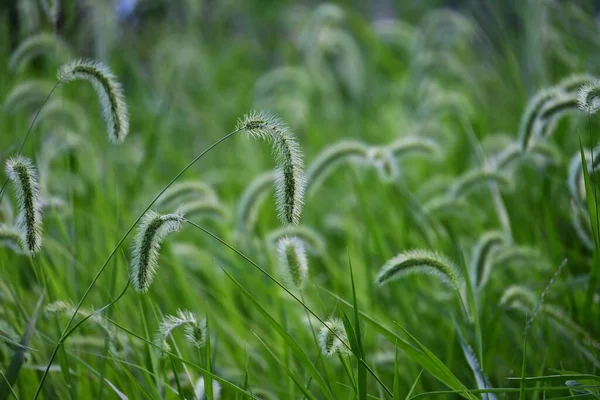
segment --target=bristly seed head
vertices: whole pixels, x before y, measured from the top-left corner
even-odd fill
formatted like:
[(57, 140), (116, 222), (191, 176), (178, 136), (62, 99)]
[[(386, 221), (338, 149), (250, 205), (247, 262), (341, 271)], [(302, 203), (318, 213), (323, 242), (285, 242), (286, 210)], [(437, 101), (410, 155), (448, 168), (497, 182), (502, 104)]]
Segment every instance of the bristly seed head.
[(31, 255), (37, 253), (41, 249), (42, 235), (42, 211), (39, 188), (36, 171), (31, 161), (27, 158), (20, 156), (7, 160), (6, 167), (6, 173), (8, 177), (13, 183), (16, 194), (19, 212), (17, 219), (17, 227), (20, 233), (20, 239), (21, 245), (25, 251)]
[(283, 121), (271, 113), (262, 111), (254, 111), (242, 117), (238, 122), (236, 129), (246, 131), (252, 138), (265, 139), (272, 143), (276, 163), (275, 178), (276, 200), (279, 217), (283, 224), (299, 224), (304, 200), (305, 180), (303, 158), (302, 153), (294, 135)]
[(590, 114), (594, 114), (596, 112), (600, 109), (600, 81), (597, 81), (593, 83), (584, 84), (579, 91), (578, 96), (578, 106), (581, 110)]
[(305, 285), (308, 274), (308, 263), (304, 245), (301, 239), (297, 237), (282, 237), (278, 243), (278, 255), (282, 274), (287, 280), (297, 288), (301, 289)]
[(108, 126), (108, 131), (109, 139), (114, 143), (122, 143), (128, 134), (129, 128), (129, 120), (127, 108), (121, 84), (107, 66), (97, 61), (81, 59), (71, 62), (60, 67), (58, 74), (59, 81), (64, 83), (76, 80), (86, 80), (91, 83), (99, 98), (104, 118)]
[(339, 352), (343, 353), (347, 351), (346, 343), (347, 345), (347, 338), (344, 326), (342, 322), (339, 318), (330, 318), (325, 321), (325, 325), (321, 327), (318, 338), (319, 346), (322, 353), (327, 356), (332, 356)]
[(146, 292), (149, 288), (153, 281), (158, 263), (159, 252), (161, 244), (164, 238), (170, 233), (178, 231), (184, 219), (183, 214), (179, 212), (172, 214), (161, 215), (151, 210), (145, 214), (140, 223), (137, 234), (133, 242), (132, 251), (133, 258), (130, 268), (130, 280), (137, 292)]
[(198, 347), (202, 347), (205, 343), (207, 332), (206, 321), (205, 319), (198, 321), (196, 315), (189, 311), (178, 309), (175, 315), (169, 315), (164, 318), (160, 324), (159, 328), (154, 341), (156, 345), (160, 348), (162, 353), (170, 349), (167, 340), (173, 330), (178, 327), (185, 326), (185, 337), (188, 342), (194, 346)]

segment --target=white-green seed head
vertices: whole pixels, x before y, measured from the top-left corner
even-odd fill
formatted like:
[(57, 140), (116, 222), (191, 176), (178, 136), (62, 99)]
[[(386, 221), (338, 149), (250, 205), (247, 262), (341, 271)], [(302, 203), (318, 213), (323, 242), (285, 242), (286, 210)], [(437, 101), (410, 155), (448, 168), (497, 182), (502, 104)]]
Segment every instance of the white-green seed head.
[(165, 237), (170, 233), (178, 231), (183, 221), (183, 214), (178, 213), (162, 215), (150, 210), (143, 217), (139, 225), (138, 232), (134, 240), (132, 248), (132, 260), (130, 268), (130, 280), (134, 288), (139, 292), (146, 292), (149, 288), (153, 281), (158, 264), (159, 252), (161, 244)]
[(384, 147), (371, 146), (367, 153), (367, 158), (373, 167), (375, 167), (382, 182), (393, 182), (398, 178), (400, 174), (397, 163), (391, 152)]
[(244, 191), (239, 201), (236, 213), (236, 224), (238, 232), (247, 232), (251, 231), (257, 219), (260, 207), (267, 196), (268, 192), (273, 186), (275, 179), (273, 172), (266, 172), (253, 179)]
[(471, 275), (473, 278), (473, 282), (476, 283), (478, 287), (484, 286), (489, 277), (493, 254), (497, 247), (505, 243), (505, 237), (501, 232), (495, 231), (484, 232), (479, 239), (473, 249), (470, 267)]
[(278, 256), (280, 265), (281, 273), (290, 284), (300, 289), (304, 287), (308, 276), (308, 262), (303, 241), (297, 237), (282, 237), (278, 243)]
[(188, 342), (194, 346), (198, 347), (202, 347), (205, 343), (207, 333), (206, 324), (206, 320), (198, 320), (195, 314), (189, 311), (178, 309), (175, 315), (169, 315), (163, 318), (163, 319), (159, 326), (154, 342), (161, 350), (161, 352), (169, 351), (170, 348), (167, 341), (173, 330), (181, 326), (185, 326), (185, 337)]
[(381, 269), (376, 278), (376, 283), (382, 286), (392, 281), (400, 279), (410, 275), (418, 274), (427, 275), (433, 275), (439, 278), (443, 282), (452, 287), (458, 290), (462, 287), (463, 279), (462, 275), (456, 265), (449, 259), (445, 256), (438, 253), (427, 250), (417, 250), (404, 251), (386, 262)]
[(332, 356), (339, 352), (343, 353), (347, 351), (346, 343), (347, 345), (347, 338), (345, 328), (342, 321), (338, 318), (330, 318), (325, 321), (325, 325), (321, 328), (318, 337), (319, 346), (323, 355), (328, 356)]
[(262, 111), (253, 111), (239, 119), (236, 129), (246, 131), (251, 137), (271, 142), (276, 163), (275, 178), (275, 194), (279, 220), (284, 224), (299, 224), (304, 200), (305, 180), (303, 158), (302, 153), (294, 135), (283, 121), (271, 113)]
[(109, 68), (103, 64), (97, 61), (80, 59), (61, 66), (58, 72), (58, 78), (60, 82), (65, 83), (77, 80), (85, 80), (91, 83), (99, 98), (102, 110), (103, 116), (106, 122), (110, 141), (114, 143), (122, 143), (128, 134), (129, 130), (129, 120), (127, 106), (121, 85)]
[(302, 240), (308, 253), (315, 255), (326, 255), (326, 242), (323, 236), (314, 229), (304, 225), (294, 226), (289, 224), (288, 226), (279, 228), (269, 232), (265, 239), (269, 246), (273, 248), (277, 248), (279, 240), (287, 236), (295, 236)]
[(6, 167), (6, 173), (8, 177), (12, 182), (16, 193), (17, 203), (19, 211), (16, 224), (20, 234), (22, 247), (28, 254), (33, 255), (41, 250), (42, 238), (42, 209), (36, 171), (31, 161), (27, 158), (20, 156), (7, 160)]
[(58, 19), (60, 8), (60, 4), (59, 0), (40, 0), (40, 4), (42, 9), (47, 17), (49, 22), (55, 25)]
[(593, 114), (597, 112), (600, 107), (600, 81), (594, 81), (596, 82), (584, 84), (579, 91), (577, 96), (579, 109), (589, 114)]

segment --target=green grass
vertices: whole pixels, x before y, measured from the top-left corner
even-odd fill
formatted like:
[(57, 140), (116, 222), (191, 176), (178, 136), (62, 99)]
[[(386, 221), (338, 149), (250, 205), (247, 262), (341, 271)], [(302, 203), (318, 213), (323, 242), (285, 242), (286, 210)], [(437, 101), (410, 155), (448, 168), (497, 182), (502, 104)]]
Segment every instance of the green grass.
[[(517, 147), (521, 116), (534, 93), (576, 73), (600, 74), (599, 44), (593, 2), (463, 2), (457, 9), (441, 8), (447, 2), (392, 1), (394, 22), (373, 19), (375, 2), (349, 1), (334, 5), (300, 5), (290, 1), (196, 2), (140, 1), (133, 15), (122, 21), (103, 1), (88, 8), (73, 0), (62, 2), (57, 26), (50, 25), (34, 0), (27, 1), (31, 8), (0, 5), (0, 117), (0, 163), (20, 152), (41, 167), (42, 196), (58, 205), (44, 209), (42, 250), (33, 258), (20, 253), (14, 239), (0, 237), (0, 398), (193, 399), (204, 386), (207, 399), (419, 399), (533, 399), (600, 398), (600, 279), (597, 177), (586, 169), (597, 161), (584, 155), (598, 143), (598, 116), (575, 110), (560, 118), (535, 155), (511, 158), (498, 172), (493, 171), (495, 156)], [(301, 221), (308, 239), (309, 278), (303, 290), (288, 287), (281, 275), (273, 237), (282, 228), (271, 191), (258, 208), (256, 222), (243, 231), (236, 220), (242, 195), (252, 180), (276, 166), (268, 146), (234, 131), (237, 119), (254, 108), (273, 111), (288, 124), (303, 151), (306, 170), (322, 151), (344, 140), (364, 143), (367, 157), (345, 159), (306, 195)], [(28, 129), (55, 81), (58, 68), (74, 56), (92, 57), (108, 65), (122, 84), (130, 116), (130, 133), (122, 145), (110, 144), (98, 99), (88, 83), (75, 82), (57, 87), (28, 135)], [(199, 212), (163, 241), (155, 280), (146, 294), (136, 293), (128, 282), (131, 248), (138, 221), (148, 207), (163, 213), (174, 213), (178, 206), (206, 200), (220, 212)], [(393, 257), (416, 248), (447, 255), (465, 278), (455, 291), (431, 275), (412, 274), (380, 286), (374, 282), (382, 266)], [(209, 336), (200, 349), (185, 341), (184, 330), (175, 330), (162, 357), (154, 339), (162, 319), (184, 309), (208, 321)], [(344, 351), (330, 357), (321, 353), (317, 338), (325, 320), (339, 317), (347, 331)], [(471, 270), (473, 249), (483, 234), (492, 230), (504, 238), (488, 255), (489, 276), (483, 281)], [(583, 197), (575, 205), (582, 229), (575, 230), (567, 162), (574, 156), (583, 158)], [(441, 155), (406, 151), (396, 158), (398, 174), (386, 164), (390, 144), (426, 136), (423, 148), (441, 150)], [(169, 183), (196, 180), (209, 187), (161, 202), (153, 202)], [(13, 227), (16, 213), (15, 192), (9, 183), (0, 202), (0, 225)], [(61, 300), (95, 313), (47, 313), (45, 306)], [(43, 33), (40, 53), (15, 53), (19, 42)], [(31, 94), (15, 99), (12, 89), (25, 82), (35, 83)]]

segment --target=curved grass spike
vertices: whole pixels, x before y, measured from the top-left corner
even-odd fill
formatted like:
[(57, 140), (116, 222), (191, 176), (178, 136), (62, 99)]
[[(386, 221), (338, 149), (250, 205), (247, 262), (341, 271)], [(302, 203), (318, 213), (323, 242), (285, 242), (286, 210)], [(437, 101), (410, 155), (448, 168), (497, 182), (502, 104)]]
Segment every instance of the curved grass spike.
[(90, 128), (89, 118), (80, 104), (66, 99), (49, 100), (46, 104), (40, 111), (38, 115), (38, 120), (42, 123), (46, 121), (54, 123), (58, 120), (68, 119), (73, 130), (80, 134), (88, 132)]
[(407, 136), (398, 139), (386, 145), (385, 148), (391, 153), (394, 158), (400, 158), (405, 155), (414, 154), (422, 154), (426, 156), (433, 156), (439, 160), (442, 156), (443, 152), (439, 145), (434, 140), (427, 138), (416, 136)]
[(11, 88), (12, 89), (6, 97), (3, 104), (3, 112), (8, 113), (15, 113), (25, 108), (32, 108), (39, 107), (40, 105), (52, 90), (54, 85), (48, 81), (36, 79), (24, 81)]
[(263, 139), (271, 142), (276, 162), (275, 179), (275, 194), (279, 220), (284, 224), (299, 224), (303, 205), (306, 178), (305, 179), (302, 153), (295, 137), (283, 121), (271, 113), (262, 111), (254, 111), (245, 115), (239, 120), (236, 129), (247, 132), (252, 138)]
[(539, 156), (546, 162), (557, 165), (562, 164), (562, 155), (559, 149), (551, 143), (539, 141), (533, 141), (526, 153), (522, 151), (520, 144), (514, 143), (509, 145), (494, 158), (493, 163), (496, 170), (501, 170), (509, 168), (518, 163), (522, 158), (530, 156)]
[(535, 135), (535, 125), (539, 117), (539, 114), (541, 110), (547, 103), (555, 98), (560, 92), (552, 88), (550, 89), (542, 89), (539, 91), (529, 100), (524, 112), (521, 117), (518, 136), (522, 149), (526, 150), (529, 148), (531, 141)]
[(347, 337), (343, 322), (338, 318), (330, 318), (323, 322), (326, 324), (320, 329), (318, 337), (319, 346), (322, 354), (326, 356), (332, 356), (338, 353), (345, 353), (348, 351), (349, 345), (344, 345), (345, 341), (347, 344)]
[(399, 254), (385, 263), (378, 274), (375, 281), (381, 286), (386, 284), (394, 280), (400, 279), (412, 274), (434, 275), (454, 289), (459, 290), (462, 286), (464, 278), (454, 263), (446, 257), (438, 253), (427, 250), (409, 250)]
[(556, 87), (568, 93), (578, 91), (585, 85), (590, 84), (597, 81), (599, 77), (586, 73), (581, 73), (579, 74), (573, 74), (559, 81)]
[(206, 324), (206, 320), (201, 320), (199, 321), (195, 315), (189, 311), (178, 309), (175, 315), (169, 315), (163, 318), (163, 319), (159, 326), (154, 342), (163, 352), (169, 351), (170, 347), (167, 342), (168, 337), (170, 336), (173, 330), (181, 326), (185, 326), (185, 339), (194, 346), (199, 348), (203, 346), (205, 342), (207, 333)]
[(58, 74), (59, 82), (67, 83), (76, 80), (85, 80), (91, 83), (99, 98), (103, 115), (108, 128), (108, 135), (111, 142), (116, 143), (122, 143), (128, 134), (129, 128), (129, 121), (126, 103), (121, 85), (111, 71), (104, 64), (91, 60), (86, 60), (80, 59), (64, 65), (59, 69)]
[(260, 206), (268, 194), (268, 190), (272, 187), (275, 179), (273, 172), (268, 172), (260, 175), (253, 180), (248, 186), (242, 195), (237, 210), (236, 221), (236, 225), (239, 232), (243, 232), (251, 230), (256, 220)]
[(332, 171), (343, 162), (358, 160), (367, 163), (369, 147), (361, 142), (353, 140), (345, 140), (337, 143), (326, 148), (320, 153), (316, 157), (310, 164), (307, 169), (307, 193), (319, 186)]
[(544, 121), (555, 117), (564, 112), (576, 109), (578, 109), (579, 105), (579, 97), (574, 95), (559, 95), (554, 98), (550, 101), (546, 102), (539, 112), (539, 118)]
[[(85, 317), (89, 317), (89, 319), (104, 331), (109, 341), (109, 348), (113, 355), (126, 355), (128, 348), (126, 344), (126, 339), (121, 335), (112, 330), (110, 326), (102, 315), (93, 310), (80, 308), (76, 312), (76, 314)], [(69, 315), (75, 312), (75, 307), (72, 303), (59, 300), (46, 305), (44, 309), (45, 313), (50, 314), (60, 314)]]
[(0, 247), (4, 247), (8, 248), (12, 250), (18, 254), (26, 254), (21, 246), (21, 232), (15, 227), (5, 224), (0, 224)]
[(371, 146), (368, 151), (367, 158), (371, 164), (375, 167), (382, 182), (393, 182), (399, 177), (400, 173), (396, 161), (393, 157), (391, 152), (384, 148), (376, 146)]
[(17, 227), (20, 233), (21, 243), (22, 248), (30, 255), (37, 253), (41, 249), (42, 239), (42, 220), (41, 203), (39, 189), (36, 172), (30, 160), (22, 156), (18, 156), (8, 160), (6, 164), (6, 173), (8, 178), (13, 182), (13, 186), (15, 190), (19, 212), (17, 219)]
[(176, 202), (182, 202), (189, 198), (199, 199), (209, 201), (217, 201), (217, 196), (213, 188), (209, 185), (199, 180), (185, 180), (174, 184), (167, 190), (163, 194), (155, 204), (167, 206)]
[(501, 297), (498, 303), (498, 306), (511, 307), (515, 304), (522, 304), (529, 309), (532, 310), (537, 302), (537, 298), (535, 294), (528, 288), (522, 285), (511, 285), (506, 288)]
[(310, 253), (317, 255), (326, 255), (326, 243), (324, 237), (315, 230), (307, 226), (303, 225), (296, 226), (290, 225), (291, 226), (282, 227), (274, 230), (267, 234), (265, 239), (268, 244), (273, 247), (276, 247), (279, 240), (287, 236), (294, 236), (300, 238), (306, 246), (306, 250)]
[(39, 0), (41, 7), (49, 21), (53, 26), (57, 22), (60, 10), (60, 5), (59, 0)]
[(184, 203), (180, 208), (180, 212), (188, 217), (188, 218), (201, 216), (219, 219), (222, 218), (227, 218), (228, 214), (226, 209), (218, 202), (213, 200), (198, 200), (190, 202)]
[(480, 237), (473, 249), (471, 260), (470, 269), (473, 277), (473, 281), (477, 283), (477, 287), (481, 288), (486, 285), (490, 272), (490, 267), (492, 263), (492, 256), (495, 249), (505, 243), (505, 237), (500, 231), (489, 231), (480, 236)]
[(130, 268), (130, 280), (135, 290), (142, 293), (147, 291), (152, 283), (155, 275), (158, 262), (159, 252), (161, 244), (165, 237), (170, 233), (178, 231), (183, 221), (183, 214), (179, 213), (162, 215), (150, 210), (144, 216), (139, 224), (138, 233), (135, 238), (132, 247), (132, 260)]
[(460, 198), (464, 196), (481, 184), (484, 184), (491, 181), (496, 183), (504, 187), (511, 187), (511, 180), (505, 175), (497, 171), (484, 168), (482, 169), (476, 169), (468, 171), (456, 180), (450, 189), (449, 196), (455, 198)]
[(577, 96), (578, 108), (583, 111), (589, 114), (593, 114), (597, 112), (600, 107), (600, 81), (595, 81), (592, 83), (588, 83), (583, 85), (580, 89)]
[(290, 236), (281, 238), (278, 242), (278, 247), (277, 251), (282, 275), (290, 284), (299, 289), (303, 288), (308, 277), (308, 262), (303, 241), (297, 237)]
[(495, 265), (503, 265), (519, 261), (530, 261), (536, 264), (536, 265), (544, 263), (545, 265), (545, 261), (538, 250), (530, 247), (522, 246), (505, 246), (495, 253), (492, 262)]
[[(586, 196), (585, 192), (583, 172), (583, 166), (580, 153), (578, 150), (571, 158), (569, 161), (567, 179), (567, 185), (572, 198), (579, 204), (585, 207), (585, 200)], [(592, 151), (588, 149), (583, 150), (590, 176), (593, 174), (600, 164), (600, 147), (598, 147)], [(593, 158), (594, 162), (592, 165), (592, 159)]]
[(22, 41), (18, 46), (11, 54), (9, 62), (9, 69), (14, 72), (23, 70), (25, 66), (38, 56), (43, 55), (53, 57), (57, 56), (61, 60), (71, 59), (71, 52), (67, 44), (56, 35), (47, 33), (40, 33), (29, 37)]

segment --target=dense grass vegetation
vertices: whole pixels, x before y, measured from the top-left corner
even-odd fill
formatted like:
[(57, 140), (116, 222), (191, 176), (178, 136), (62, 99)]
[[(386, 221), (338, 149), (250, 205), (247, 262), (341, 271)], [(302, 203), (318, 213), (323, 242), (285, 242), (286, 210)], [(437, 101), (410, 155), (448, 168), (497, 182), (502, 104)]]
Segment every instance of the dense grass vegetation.
[(132, 11), (109, 2), (20, 0), (0, 8), (0, 155), (5, 183), (0, 200), (0, 398), (259, 399), (438, 398), (497, 399), (600, 398), (600, 245), (595, 168), (599, 165), (597, 109), (600, 41), (593, 1), (466, 1), (449, 9), (440, 1), (341, 2), (179, 1), (140, 0)]

